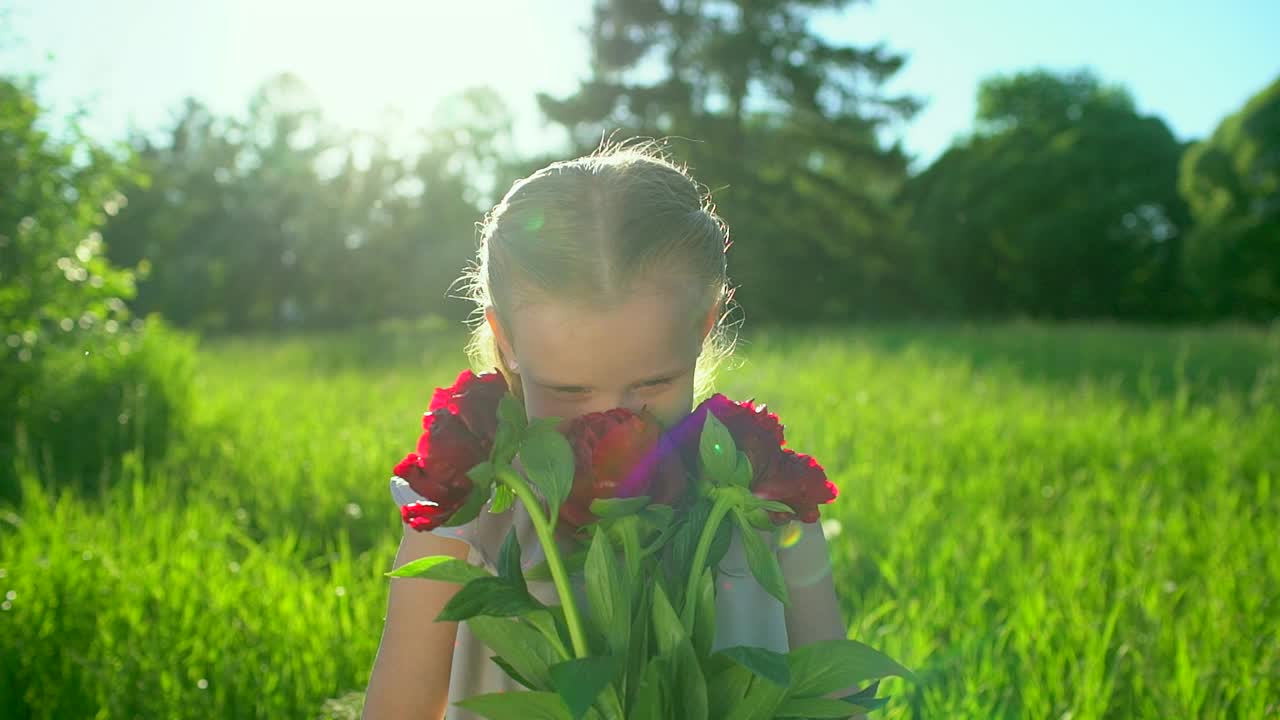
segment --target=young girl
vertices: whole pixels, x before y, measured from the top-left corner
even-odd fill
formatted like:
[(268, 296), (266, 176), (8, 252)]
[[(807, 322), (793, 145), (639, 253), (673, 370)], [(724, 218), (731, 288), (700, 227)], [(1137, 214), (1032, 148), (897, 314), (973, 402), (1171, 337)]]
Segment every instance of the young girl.
[[(657, 141), (603, 145), (591, 155), (550, 165), (515, 183), (485, 220), (476, 265), (469, 275), (471, 294), (483, 316), (468, 348), (477, 370), (499, 368), (532, 417), (557, 416), (567, 418), (616, 407), (647, 408), (668, 425), (687, 415), (729, 347), (721, 320), (730, 297), (726, 264), (727, 228), (696, 181), (661, 154)], [(489, 659), (492, 653), (470, 633), (466, 622), (432, 622), (460, 585), (415, 578), (392, 578), (387, 619), (365, 699), (364, 720), (418, 719), (468, 720), (475, 717), (452, 703), (477, 694), (524, 690)], [(746, 644), (783, 652), (815, 641), (847, 637), (831, 576), (827, 544), (820, 523), (801, 524), (799, 541), (776, 549), (792, 603), (788, 609), (763, 590), (750, 573), (736, 525), (717, 582), (715, 649)], [(497, 551), (514, 523), (526, 568), (545, 558), (524, 505), (517, 503), (502, 514), (485, 511), (467, 524), (418, 533), (405, 525), (395, 567), (424, 556), (447, 554), (496, 571)], [(552, 582), (529, 582), (530, 591), (546, 604), (559, 604)], [(400, 506), (420, 499), (406, 484), (392, 480), (392, 495)]]

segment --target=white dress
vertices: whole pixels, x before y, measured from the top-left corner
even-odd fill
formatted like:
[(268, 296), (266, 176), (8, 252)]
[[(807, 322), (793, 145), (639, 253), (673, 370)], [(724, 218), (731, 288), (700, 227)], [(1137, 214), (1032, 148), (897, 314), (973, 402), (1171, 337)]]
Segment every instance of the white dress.
[[(741, 645), (760, 647), (783, 653), (789, 652), (788, 625), (800, 627), (806, 617), (812, 617), (805, 606), (822, 600), (818, 592), (805, 592), (831, 571), (827, 542), (820, 523), (798, 523), (802, 530), (799, 540), (784, 548), (773, 542), (792, 604), (788, 609), (765, 591), (750, 573), (737, 524), (727, 520), (732, 526), (731, 542), (720, 565), (721, 573), (716, 580), (716, 634), (712, 650)], [(476, 518), (459, 526), (434, 528), (431, 533), (467, 542), (470, 546), (468, 561), (496, 573), (498, 553), (514, 521), (525, 569), (544, 561), (545, 555), (531, 520), (522, 503), (517, 501), (503, 513), (490, 513), (487, 504)], [(455, 702), (478, 694), (526, 690), (489, 658), (494, 654), (471, 633), (467, 621), (460, 621), (452, 659), (448, 709), (444, 720), (481, 720), (479, 716), (454, 706)], [(546, 605), (560, 604), (552, 581), (528, 581), (529, 592)], [(403, 479), (391, 477), (391, 493), (398, 506), (422, 500)], [(571, 576), (579, 608), (586, 608), (581, 571)], [(758, 531), (763, 538), (770, 539), (773, 533)], [(568, 548), (562, 545), (562, 556)]]

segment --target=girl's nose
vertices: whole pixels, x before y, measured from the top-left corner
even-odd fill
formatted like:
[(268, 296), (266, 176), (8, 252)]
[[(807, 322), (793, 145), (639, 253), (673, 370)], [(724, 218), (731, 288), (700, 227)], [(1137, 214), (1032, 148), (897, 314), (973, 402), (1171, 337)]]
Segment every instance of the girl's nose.
[(647, 402), (627, 391), (621, 391), (613, 393), (599, 393), (583, 412), (585, 413), (606, 411), (618, 408), (626, 408), (638, 414), (646, 406)]

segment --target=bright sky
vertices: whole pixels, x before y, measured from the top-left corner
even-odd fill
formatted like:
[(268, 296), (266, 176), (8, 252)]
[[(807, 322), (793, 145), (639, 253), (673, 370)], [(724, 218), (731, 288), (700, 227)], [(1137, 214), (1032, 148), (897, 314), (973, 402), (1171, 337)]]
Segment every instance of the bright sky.
[[(181, 3), (156, 0), (0, 0), (0, 72), (33, 72), (42, 77), (41, 98), (63, 113), (86, 104), (89, 130), (100, 137), (122, 137), (131, 124), (150, 131), (168, 123), (183, 97), (194, 96), (221, 113), (240, 114), (257, 84), (277, 72), (294, 71), (311, 88), (329, 120), (345, 127), (374, 129), (387, 108), (396, 107), (410, 127), (426, 124), (438, 99), (469, 85), (486, 83), (500, 92), (520, 117), (516, 144), (528, 152), (553, 148), (563, 135), (543, 125), (532, 96), (537, 90), (564, 96), (586, 72), (586, 45), (580, 29), (589, 21), (591, 0), (364, 0), (360, 3), (316, 0), (193, 0)], [(1180, 138), (1202, 137), (1280, 73), (1280, 0), (1149, 0), (1137, 2), (1002, 0), (962, 3), (951, 0), (880, 0), (821, 18), (816, 27), (828, 37), (863, 44), (880, 41), (910, 58), (889, 89), (925, 97), (927, 109), (894, 133), (925, 163), (972, 126), (977, 82), (988, 75), (1041, 66), (1059, 70), (1091, 65), (1105, 81), (1125, 84), (1133, 93), (1142, 111), (1162, 115)]]

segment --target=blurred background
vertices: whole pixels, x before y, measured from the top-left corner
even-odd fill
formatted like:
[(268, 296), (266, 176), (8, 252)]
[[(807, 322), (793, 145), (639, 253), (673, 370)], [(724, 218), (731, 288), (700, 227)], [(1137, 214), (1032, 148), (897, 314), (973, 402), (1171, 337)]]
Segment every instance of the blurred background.
[(1273, 483), (1280, 474), (1280, 3), (1266, 2), (1126, 4), (915, 0), (632, 0), (109, 3), (0, 1), (0, 710), (1, 717), (355, 717), (377, 645), (399, 525), (384, 480), (415, 439), (432, 387), (448, 384), (464, 364), (466, 304), (453, 284), (476, 250), (476, 224), (514, 181), (552, 161), (591, 152), (604, 137), (659, 136), (710, 190), (731, 231), (730, 274), (738, 288), (739, 362), (722, 375), (721, 390), (763, 399), (789, 419), (788, 443), (822, 459), (845, 492), (824, 514), (850, 632), (921, 672), (922, 684), (889, 683), (888, 717), (1259, 717), (1280, 712), (1280, 566), (1263, 541), (1280, 517)]

